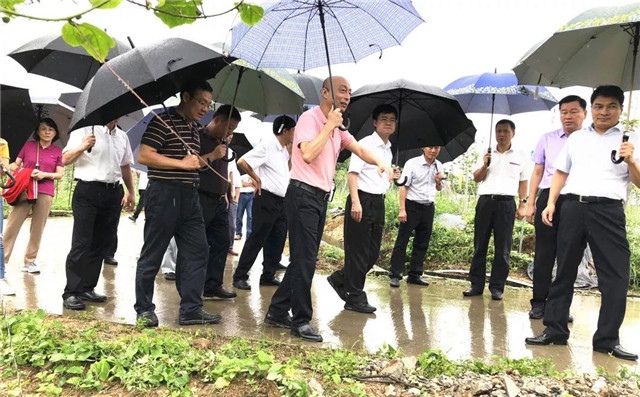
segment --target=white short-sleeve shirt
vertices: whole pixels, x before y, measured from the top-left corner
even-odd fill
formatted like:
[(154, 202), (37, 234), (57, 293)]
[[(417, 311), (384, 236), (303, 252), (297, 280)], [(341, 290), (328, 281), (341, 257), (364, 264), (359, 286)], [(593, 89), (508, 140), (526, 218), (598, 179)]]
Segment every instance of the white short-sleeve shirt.
[(434, 203), (436, 195), (436, 182), (435, 178), (437, 173), (442, 170), (442, 164), (437, 159), (431, 164), (428, 163), (423, 155), (409, 159), (405, 164), (400, 181), (406, 181), (404, 186), (407, 188), (406, 199), (424, 204)]
[[(378, 172), (378, 167), (367, 163), (355, 154), (352, 154), (350, 162), (348, 172), (353, 172), (358, 174), (357, 183), (358, 181), (358, 189), (371, 194), (383, 194), (387, 192), (390, 186), (388, 175), (384, 172), (381, 176)], [(370, 135), (363, 138), (359, 141), (360, 145), (366, 148), (384, 161), (385, 164), (390, 165), (392, 160), (391, 143), (383, 141), (376, 131)]]
[[(478, 195), (497, 195), (518, 196), (519, 182), (528, 180), (530, 172), (529, 169), (530, 158), (522, 150), (511, 148), (503, 153), (498, 152), (497, 147), (492, 149), (490, 166), (488, 168), (485, 178), (480, 184), (478, 188)], [(482, 162), (481, 160), (478, 165), (481, 166)]]
[[(577, 195), (605, 197), (613, 199), (627, 201), (627, 185), (630, 181), (629, 171), (626, 163), (614, 164), (611, 160), (611, 150), (619, 150), (622, 140), (623, 130), (622, 125), (618, 124), (602, 134), (597, 133), (592, 125), (582, 130), (577, 131), (571, 134), (562, 150), (554, 163), (556, 169), (569, 174), (569, 175), (561, 194), (573, 194)], [(640, 162), (640, 140), (637, 133), (629, 133), (629, 141), (635, 146), (634, 155), (636, 160)]]
[(275, 135), (270, 135), (262, 140), (258, 145), (248, 152), (242, 157), (253, 170), (257, 173), (261, 180), (261, 188), (281, 197), (284, 197), (289, 183), (290, 174), (289, 165), (289, 154), (286, 148), (281, 145)]
[(74, 164), (74, 178), (86, 181), (96, 181), (108, 183), (116, 183), (122, 178), (121, 166), (133, 165), (133, 156), (129, 140), (125, 132), (116, 127), (113, 131), (108, 131), (106, 126), (92, 126), (72, 131), (66, 146), (63, 150), (64, 153), (74, 149), (81, 145), (84, 136), (91, 134), (95, 134), (96, 142), (90, 152), (86, 150), (80, 155)]

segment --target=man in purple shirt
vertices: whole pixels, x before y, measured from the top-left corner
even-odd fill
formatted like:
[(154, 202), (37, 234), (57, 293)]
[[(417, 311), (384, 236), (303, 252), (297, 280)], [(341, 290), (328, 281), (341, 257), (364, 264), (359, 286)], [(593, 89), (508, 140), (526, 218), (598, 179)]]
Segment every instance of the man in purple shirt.
[[(533, 319), (540, 319), (544, 317), (545, 306), (552, 278), (552, 271), (555, 263), (557, 248), (557, 235), (559, 216), (559, 211), (556, 212), (556, 218), (553, 227), (544, 225), (541, 214), (547, 204), (551, 179), (555, 171), (554, 163), (569, 135), (575, 131), (582, 128), (582, 124), (587, 114), (585, 100), (578, 96), (571, 95), (564, 98), (559, 102), (560, 116), (562, 128), (545, 134), (541, 137), (534, 152), (533, 159), (535, 166), (530, 180), (529, 193), (532, 198), (539, 194), (535, 205), (529, 205), (526, 215), (528, 222), (534, 224), (536, 233), (534, 266), (533, 275), (533, 295), (529, 317)], [(563, 196), (561, 195), (556, 203), (557, 209), (562, 204)]]

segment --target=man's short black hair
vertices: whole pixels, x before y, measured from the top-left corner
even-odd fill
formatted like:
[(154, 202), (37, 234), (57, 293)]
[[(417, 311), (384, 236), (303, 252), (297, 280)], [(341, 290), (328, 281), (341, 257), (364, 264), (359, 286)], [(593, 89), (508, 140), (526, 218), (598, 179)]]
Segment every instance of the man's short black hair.
[(377, 120), (378, 116), (381, 114), (392, 114), (397, 118), (398, 114), (396, 109), (393, 105), (389, 104), (382, 104), (375, 107), (372, 113), (372, 118), (373, 120)]
[(570, 95), (563, 98), (559, 101), (559, 109), (562, 109), (562, 105), (568, 103), (574, 102), (578, 102), (581, 108), (586, 111), (587, 104), (585, 100), (579, 96), (575, 95)]
[(510, 126), (513, 132), (514, 131), (515, 133), (516, 128), (515, 123), (512, 121), (508, 119), (502, 119), (497, 122), (495, 126), (496, 130), (499, 125), (505, 125), (505, 124)]
[(180, 96), (182, 100), (182, 94), (185, 92), (189, 93), (190, 96), (193, 97), (197, 91), (206, 91), (212, 93), (213, 91), (212, 87), (207, 81), (203, 80), (194, 80), (185, 82), (180, 91)]
[(624, 101), (624, 93), (620, 87), (613, 85), (603, 85), (597, 87), (593, 92), (590, 99), (592, 105), (597, 97), (601, 96), (603, 97), (616, 99), (619, 103), (622, 108)]
[(290, 129), (296, 127), (296, 121), (290, 117), (285, 115), (281, 115), (276, 118), (273, 123), (273, 132), (275, 135), (279, 135), (286, 129)]
[(230, 111), (231, 113), (231, 119), (240, 122), (241, 120), (241, 116), (239, 112), (234, 106), (232, 110), (231, 109), (231, 105), (223, 105), (218, 108), (214, 114), (213, 118), (219, 117), (223, 117), (223, 120), (228, 120), (229, 116)]

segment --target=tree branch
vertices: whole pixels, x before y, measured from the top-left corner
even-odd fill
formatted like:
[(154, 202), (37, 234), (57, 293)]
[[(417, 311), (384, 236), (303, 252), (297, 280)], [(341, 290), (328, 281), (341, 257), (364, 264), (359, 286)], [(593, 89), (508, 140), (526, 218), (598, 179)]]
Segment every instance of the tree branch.
[(190, 19), (194, 20), (220, 16), (224, 15), (239, 9), (239, 7), (243, 4), (245, 0), (240, 0), (237, 5), (230, 9), (222, 12), (206, 15), (203, 8), (201, 9), (203, 14), (198, 16), (190, 16), (177, 14), (173, 13), (163, 10), (158, 9), (155, 7), (148, 7), (146, 2), (144, 3), (140, 3), (134, 0), (126, 0), (128, 3), (142, 7), (146, 9), (152, 10), (157, 13), (164, 14), (175, 17), (186, 19)]
[(111, 0), (105, 0), (97, 4), (86, 10), (70, 16), (55, 18), (51, 18), (39, 17), (31, 15), (24, 14), (19, 12), (10, 10), (4, 7), (0, 7), (0, 12), (10, 16), (16, 17), (20, 17), (29, 19), (36, 20), (51, 22), (67, 21), (81, 17), (81, 16), (101, 7), (109, 2)]

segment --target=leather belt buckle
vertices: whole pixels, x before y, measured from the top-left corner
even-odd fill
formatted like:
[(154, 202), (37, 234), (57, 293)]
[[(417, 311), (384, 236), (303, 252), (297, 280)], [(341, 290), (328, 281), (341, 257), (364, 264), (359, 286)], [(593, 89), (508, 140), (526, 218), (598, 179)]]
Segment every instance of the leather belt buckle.
[(591, 202), (592, 201), (584, 200), (583, 201), (583, 197), (587, 197), (585, 196), (580, 195), (578, 196), (578, 200), (581, 204), (582, 203), (586, 204)]

